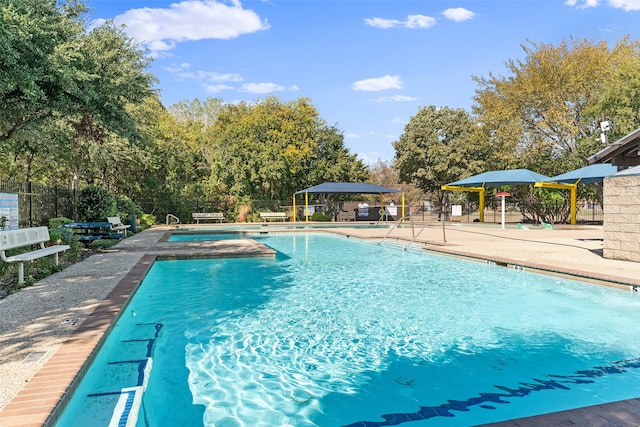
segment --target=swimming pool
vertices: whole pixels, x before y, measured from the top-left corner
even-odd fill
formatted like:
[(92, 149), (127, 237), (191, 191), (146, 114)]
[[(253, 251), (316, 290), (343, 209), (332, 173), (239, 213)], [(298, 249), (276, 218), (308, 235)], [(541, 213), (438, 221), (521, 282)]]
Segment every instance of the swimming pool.
[(176, 425), (187, 426), (380, 426), (385, 425), (430, 426), (466, 426), (635, 397), (640, 379), (640, 331), (634, 327), (640, 319), (640, 299), (636, 293), (441, 256), (406, 252), (345, 237), (316, 234), (289, 233), (261, 235), (259, 241), (279, 251), (276, 259), (223, 259), (156, 262), (95, 360), (57, 425), (109, 425), (118, 401), (124, 402), (121, 414), (131, 415), (136, 401), (128, 396), (146, 386), (144, 393), (138, 393), (138, 426)]

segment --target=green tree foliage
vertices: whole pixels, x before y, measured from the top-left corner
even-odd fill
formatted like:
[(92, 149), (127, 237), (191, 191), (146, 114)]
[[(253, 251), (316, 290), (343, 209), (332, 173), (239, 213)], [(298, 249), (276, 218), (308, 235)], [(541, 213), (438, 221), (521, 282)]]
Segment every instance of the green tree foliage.
[(613, 142), (640, 127), (640, 41), (636, 40), (625, 44), (619, 44), (615, 49), (615, 62), (612, 66), (612, 76), (603, 83), (598, 101), (589, 111), (589, 117), (606, 118), (610, 120), (613, 126), (608, 134), (609, 141)]
[(80, 192), (78, 199), (78, 215), (81, 221), (98, 222), (105, 222), (109, 216), (113, 216), (115, 209), (115, 200), (109, 191), (98, 185), (90, 185), (83, 188)]
[(367, 176), (365, 166), (347, 151), (343, 143), (343, 138), (336, 128), (327, 126), (309, 100), (303, 98), (289, 102), (283, 102), (273, 96), (251, 106), (245, 103), (225, 106), (210, 130), (205, 151), (205, 156), (211, 168), (210, 186), (220, 192), (253, 199), (289, 200), (294, 192), (302, 188), (328, 180), (357, 180)]
[(442, 203), (441, 186), (456, 180), (476, 174), (483, 170), (487, 154), (483, 152), (477, 124), (465, 109), (440, 108), (430, 106), (420, 108), (416, 115), (410, 119), (398, 141), (393, 143), (395, 150), (395, 161), (394, 166), (397, 170), (401, 181), (412, 183), (425, 192), (434, 194)]
[(0, 4), (0, 87), (0, 142), (8, 140), (24, 127), (49, 116), (57, 111), (65, 111), (73, 101), (76, 83), (79, 77), (74, 62), (77, 57), (76, 44), (83, 31), (81, 16), (87, 11), (84, 5), (72, 0), (66, 1), (59, 8), (56, 0), (3, 0)]
[[(474, 110), (490, 137), (488, 143), (497, 148), (496, 157), (502, 168), (526, 167), (547, 175), (554, 175), (585, 165), (587, 157), (598, 149), (599, 123), (605, 115), (614, 122), (622, 109), (615, 106), (617, 102), (633, 104), (633, 90), (622, 90), (623, 83), (615, 77), (626, 76), (629, 80), (636, 79), (639, 71), (632, 66), (638, 63), (637, 44), (624, 39), (610, 49), (606, 42), (594, 42), (583, 39), (572, 39), (557, 46), (531, 43), (523, 47), (525, 60), (509, 60), (506, 65), (510, 75), (503, 77), (490, 74), (488, 78), (474, 77), (479, 86), (476, 92)], [(637, 108), (635, 112), (628, 112), (620, 122), (628, 122), (630, 116), (637, 115)]]
[(81, 3), (71, 0), (59, 3), (53, 0), (8, 0), (0, 4), (0, 47), (4, 50), (0, 60), (0, 151), (4, 155), (0, 164), (3, 174), (20, 179), (48, 181), (54, 180), (58, 184), (74, 184), (77, 188), (81, 182), (89, 183), (102, 179), (107, 169), (116, 171), (120, 163), (127, 158), (141, 139), (137, 120), (130, 112), (150, 95), (155, 78), (145, 71), (151, 59), (118, 27), (109, 22), (90, 31), (86, 30), (83, 19), (88, 9)]

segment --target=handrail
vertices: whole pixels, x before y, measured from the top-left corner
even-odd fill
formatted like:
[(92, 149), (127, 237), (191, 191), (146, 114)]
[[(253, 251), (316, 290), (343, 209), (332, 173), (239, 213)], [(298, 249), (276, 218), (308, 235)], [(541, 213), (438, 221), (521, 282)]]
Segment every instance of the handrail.
[[(166, 219), (166, 225), (179, 224), (180, 224), (180, 221), (178, 217), (172, 214), (167, 214)], [(174, 222), (170, 222), (170, 220), (174, 220)]]
[(412, 231), (412, 239), (406, 247), (410, 247), (417, 239), (423, 231), (427, 228), (428, 224), (425, 223), (420, 229), (416, 235), (414, 225), (412, 214), (411, 212), (408, 216), (403, 217), (399, 219), (391, 226), (389, 231), (385, 235), (380, 243), (384, 243), (387, 237), (391, 234), (394, 229), (398, 228), (403, 221), (408, 218), (410, 222)]
[(387, 238), (392, 231), (399, 226), (406, 217), (402, 217), (397, 220), (391, 225), (389, 230), (385, 235), (383, 238), (383, 241)]

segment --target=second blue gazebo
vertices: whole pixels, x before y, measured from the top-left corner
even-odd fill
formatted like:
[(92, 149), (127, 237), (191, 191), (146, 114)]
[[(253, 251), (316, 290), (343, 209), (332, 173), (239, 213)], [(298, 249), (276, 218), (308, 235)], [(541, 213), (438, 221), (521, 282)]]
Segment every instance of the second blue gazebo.
[[(305, 194), (305, 218), (308, 223), (308, 193), (316, 194), (318, 193), (335, 194), (380, 194), (381, 196), (386, 193), (401, 193), (401, 190), (394, 189), (370, 183), (336, 182), (327, 182), (296, 192), (293, 197), (293, 201), (294, 223), (296, 220), (296, 195)], [(404, 192), (402, 195), (402, 218), (404, 218)], [(382, 201), (382, 208), (384, 211), (384, 198)]]

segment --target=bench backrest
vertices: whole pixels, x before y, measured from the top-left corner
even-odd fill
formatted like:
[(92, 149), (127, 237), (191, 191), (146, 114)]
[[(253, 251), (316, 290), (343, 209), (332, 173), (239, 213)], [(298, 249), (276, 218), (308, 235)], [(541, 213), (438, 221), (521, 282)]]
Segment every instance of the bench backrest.
[(11, 230), (6, 230), (0, 231), (0, 251), (23, 247), (46, 242), (50, 240), (49, 232), (46, 226), (38, 227), (26, 228)]
[(259, 214), (261, 215), (259, 216), (266, 217), (285, 217), (288, 215), (284, 212), (264, 212)]
[(193, 218), (222, 218), (224, 214), (220, 213), (192, 213)]
[(114, 225), (118, 225), (122, 224), (122, 222), (119, 216), (115, 216), (117, 217), (109, 217), (107, 218), (108, 222)]

